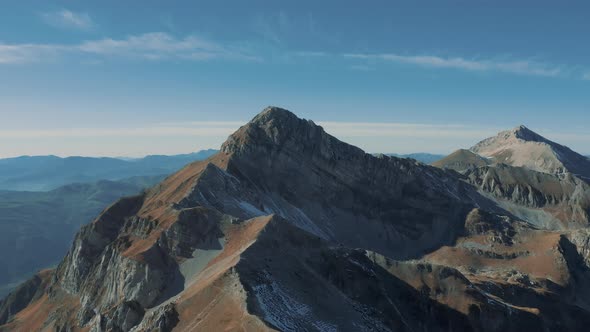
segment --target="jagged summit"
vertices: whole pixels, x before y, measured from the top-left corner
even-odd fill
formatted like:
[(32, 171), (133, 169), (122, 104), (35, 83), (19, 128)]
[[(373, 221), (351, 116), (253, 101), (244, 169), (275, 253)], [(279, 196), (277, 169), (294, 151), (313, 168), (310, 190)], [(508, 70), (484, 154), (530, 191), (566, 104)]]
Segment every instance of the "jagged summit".
[(262, 149), (267, 151), (281, 149), (285, 149), (289, 151), (303, 153), (307, 155), (314, 154), (320, 154), (324, 158), (332, 158), (350, 156), (360, 157), (366, 153), (358, 148), (343, 142), (325, 132), (323, 128), (310, 120), (302, 119), (290, 111), (277, 107), (271, 106), (266, 108), (249, 122), (231, 135), (221, 147), (221, 151), (225, 153), (242, 153), (253, 150)]
[(300, 120), (295, 114), (290, 111), (280, 107), (274, 106), (268, 106), (261, 112), (254, 117), (250, 122), (255, 122), (264, 123), (269, 122), (276, 121), (283, 124)]
[(547, 140), (547, 139), (526, 127), (527, 126), (521, 125), (511, 130), (513, 134), (513, 135), (518, 139), (526, 141), (541, 142), (551, 142)]

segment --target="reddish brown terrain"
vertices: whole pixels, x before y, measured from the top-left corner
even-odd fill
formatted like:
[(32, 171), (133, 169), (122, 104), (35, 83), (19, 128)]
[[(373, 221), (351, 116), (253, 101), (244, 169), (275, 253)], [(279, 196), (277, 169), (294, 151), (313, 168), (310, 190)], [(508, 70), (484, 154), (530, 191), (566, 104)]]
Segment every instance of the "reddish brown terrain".
[[(327, 134), (322, 128), (283, 109), (269, 107), (228, 138), (218, 154), (205, 161), (190, 164), (141, 196), (123, 198), (102, 212), (93, 222), (82, 228), (61, 264), (52, 271), (42, 271), (0, 303), (0, 331), (420, 331), (584, 331), (590, 323), (590, 268), (589, 191), (586, 182), (564, 168), (557, 174), (515, 165), (478, 164), (460, 172), (428, 166), (412, 160), (370, 155)], [(481, 163), (484, 158), (462, 153)]]

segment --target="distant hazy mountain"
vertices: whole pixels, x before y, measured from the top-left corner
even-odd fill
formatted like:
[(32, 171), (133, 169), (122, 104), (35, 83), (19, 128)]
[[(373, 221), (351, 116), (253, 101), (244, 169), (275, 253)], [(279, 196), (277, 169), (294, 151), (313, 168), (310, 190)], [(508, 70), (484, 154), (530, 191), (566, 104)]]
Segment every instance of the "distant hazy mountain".
[(484, 166), (489, 165), (491, 161), (472, 152), (470, 150), (460, 149), (445, 157), (439, 160), (432, 163), (432, 165), (440, 168), (444, 168), (453, 169), (457, 171), (463, 171), (471, 168)]
[(506, 164), (511, 166), (524, 167), (535, 171), (553, 174), (571, 173), (587, 180), (590, 179), (590, 161), (585, 157), (573, 151), (567, 147), (549, 140), (521, 125), (511, 130), (500, 132), (497, 136), (491, 137), (482, 141), (471, 148), (471, 151), (485, 157), (492, 158), (494, 162)]
[(503, 208), (514, 216), (526, 221), (538, 228), (555, 230), (586, 225), (590, 217), (590, 188), (589, 184), (590, 162), (584, 157), (566, 147), (545, 138), (522, 125), (511, 130), (503, 131), (493, 137), (483, 140), (469, 150), (458, 150), (432, 165), (440, 168), (451, 169), (463, 173), (467, 181), (492, 197)]
[(0, 191), (0, 261), (0, 298), (13, 288), (14, 284), (21, 281), (40, 269), (45, 268), (58, 262), (65, 254), (72, 241), (74, 235), (81, 225), (90, 222), (103, 209), (121, 197), (139, 193), (142, 189), (151, 186), (164, 178), (164, 176), (136, 177), (119, 181), (101, 181), (93, 183), (77, 184), (70, 184), (48, 192), (28, 192)]
[(393, 154), (387, 154), (385, 155), (392, 156), (393, 156), (401, 158), (411, 158), (426, 164), (430, 164), (441, 159), (445, 157), (445, 155), (434, 154), (426, 153), (421, 153), (401, 154), (397, 154), (391, 153)]
[(169, 156), (156, 155), (138, 159), (101, 158), (85, 157), (74, 157), (62, 158), (54, 156), (39, 156), (31, 157), (27, 156), (5, 159), (0, 159), (0, 190), (33, 191), (44, 191), (51, 190), (70, 183), (86, 183), (101, 180), (117, 180), (135, 176), (145, 176), (167, 174), (174, 172), (191, 162), (204, 159), (216, 153), (216, 150), (205, 150), (194, 153)]

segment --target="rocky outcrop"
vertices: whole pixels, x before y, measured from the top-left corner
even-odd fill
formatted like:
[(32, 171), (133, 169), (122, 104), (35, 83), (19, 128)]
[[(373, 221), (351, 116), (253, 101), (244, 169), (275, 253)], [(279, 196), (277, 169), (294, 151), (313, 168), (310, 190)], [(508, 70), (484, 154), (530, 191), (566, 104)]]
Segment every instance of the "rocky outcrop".
[(76, 237), (70, 251), (64, 260), (57, 269), (58, 275), (62, 276), (61, 281), (61, 285), (63, 289), (72, 293), (76, 293), (80, 291), (89, 274), (92, 272), (92, 268), (105, 249), (119, 236), (119, 232), (125, 223), (126, 219), (134, 215), (139, 209), (143, 201), (143, 196), (136, 196), (122, 199), (103, 211), (99, 217), (89, 225), (83, 227)]
[[(587, 226), (590, 221), (590, 186), (585, 182), (571, 175), (559, 176), (534, 171), (521, 167), (514, 167), (503, 164), (481, 167), (468, 170), (465, 174), (467, 180), (482, 191), (489, 194), (501, 203), (506, 201), (512, 204), (503, 206), (506, 210), (538, 227), (558, 228), (577, 228)], [(551, 221), (544, 224), (537, 221), (543, 219)], [(539, 213), (532, 214), (529, 209), (533, 209)]]
[[(411, 160), (384, 156), (376, 157), (332, 137), (312, 122), (300, 119), (288, 111), (270, 107), (231, 136), (221, 148), (221, 152), (231, 156), (227, 168), (242, 184), (257, 189), (266, 196), (276, 196), (301, 212), (313, 225), (307, 229), (320, 236), (349, 246), (366, 248), (400, 258), (416, 256), (433, 247), (453, 241), (462, 225), (476, 194), (457, 177), (449, 173)], [(259, 198), (253, 205), (293, 220), (264, 198)]]
[(520, 126), (510, 130), (501, 132), (496, 136), (484, 140), (472, 147), (471, 151), (482, 156), (492, 158), (494, 162), (507, 164), (512, 166), (523, 167), (536, 171), (553, 174), (573, 173), (586, 181), (590, 181), (590, 162), (583, 156), (562, 145), (551, 141), (532, 131), (524, 126)]

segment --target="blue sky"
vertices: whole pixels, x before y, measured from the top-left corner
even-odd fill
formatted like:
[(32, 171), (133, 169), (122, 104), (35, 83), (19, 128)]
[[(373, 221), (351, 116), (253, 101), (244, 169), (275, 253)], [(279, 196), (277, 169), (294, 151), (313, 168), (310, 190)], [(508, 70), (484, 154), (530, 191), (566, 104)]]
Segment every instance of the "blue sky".
[(0, 13), (0, 157), (30, 154), (137, 156), (149, 154), (171, 154), (218, 147), (230, 133), (268, 105), (281, 106), (323, 125), (329, 133), (371, 152), (424, 152), (446, 153), (460, 147), (467, 147), (495, 132), (522, 124), (581, 153), (590, 154), (590, 42), (590, 5), (573, 1), (215, 1), (22, 1), (3, 4)]

